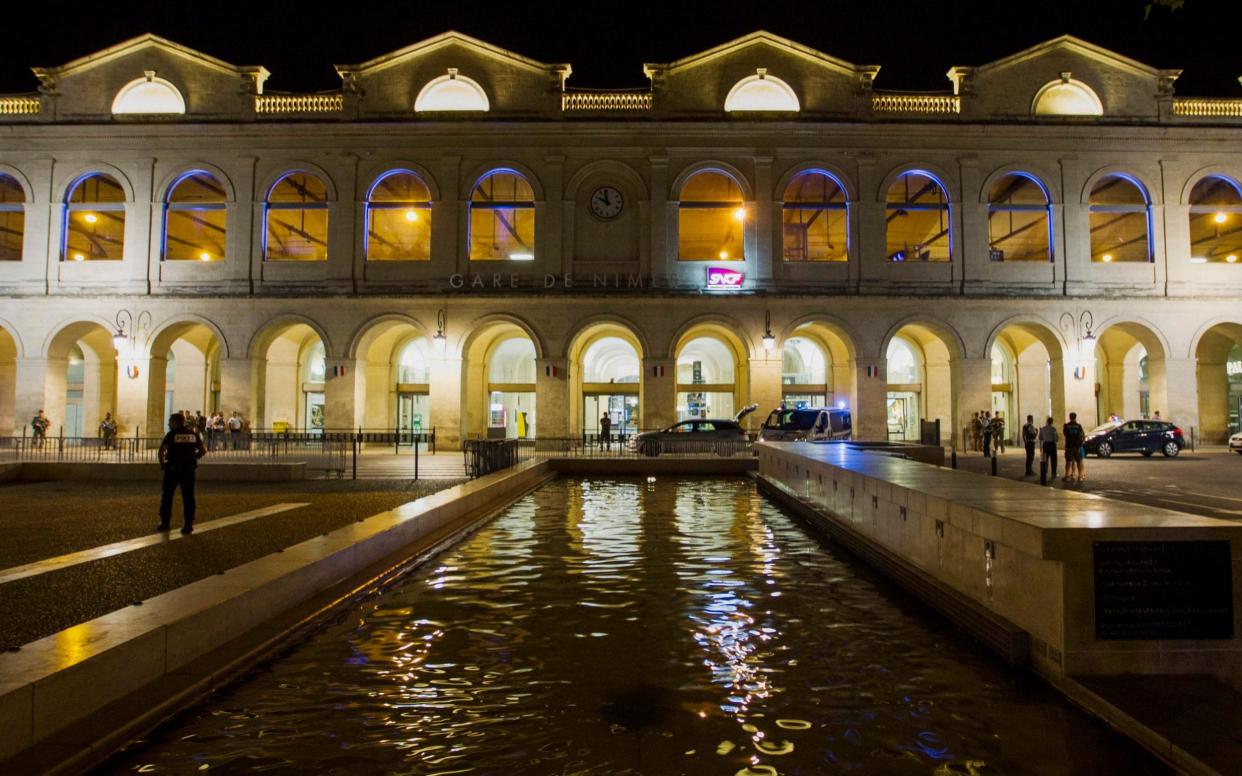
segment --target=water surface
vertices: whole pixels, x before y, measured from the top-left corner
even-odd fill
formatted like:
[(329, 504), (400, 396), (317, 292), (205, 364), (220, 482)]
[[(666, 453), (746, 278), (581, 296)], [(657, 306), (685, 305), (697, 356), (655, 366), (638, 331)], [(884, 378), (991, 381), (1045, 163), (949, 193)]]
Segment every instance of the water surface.
[(109, 765), (113, 772), (175, 773), (504, 774), (1137, 774), (1166, 772), (1135, 747), (1066, 703), (1035, 679), (1007, 670), (971, 642), (852, 560), (811, 536), (742, 479), (660, 479), (653, 483), (640, 480), (557, 480), (525, 497), (472, 537), (330, 623), (313, 637), (205, 705), (184, 715)]

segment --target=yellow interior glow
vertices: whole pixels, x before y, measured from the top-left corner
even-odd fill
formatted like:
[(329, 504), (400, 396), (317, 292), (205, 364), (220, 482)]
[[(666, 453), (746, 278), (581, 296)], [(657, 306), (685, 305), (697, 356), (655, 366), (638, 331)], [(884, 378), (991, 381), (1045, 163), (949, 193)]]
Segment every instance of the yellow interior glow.
[(85, 257), (84, 256), (83, 254), (79, 253), (75, 253), (72, 257), (74, 261), (83, 261)]
[(740, 207), (735, 210), (733, 214), (735, 219), (739, 221), (744, 221), (746, 217), (746, 212), (745, 208)]
[(199, 254), (199, 259), (202, 261), (211, 261), (211, 256), (208, 252), (204, 251)]
[(1229, 263), (1236, 263), (1238, 259), (1238, 256), (1234, 254), (1231, 254), (1226, 257), (1226, 261)]
[(723, 250), (719, 252), (719, 258), (722, 260), (727, 260), (729, 256), (728, 252)]

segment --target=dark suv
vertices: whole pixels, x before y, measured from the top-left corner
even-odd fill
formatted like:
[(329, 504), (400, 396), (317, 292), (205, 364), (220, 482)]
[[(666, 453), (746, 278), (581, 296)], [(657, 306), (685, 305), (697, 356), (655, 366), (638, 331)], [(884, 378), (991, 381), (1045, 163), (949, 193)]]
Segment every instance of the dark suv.
[(771, 412), (760, 430), (759, 439), (765, 441), (806, 441), (849, 440), (852, 435), (852, 417), (849, 410), (837, 408), (800, 408), (796, 409), (776, 409)]
[(1156, 420), (1129, 420), (1106, 423), (1090, 431), (1084, 444), (1085, 451), (1104, 459), (1116, 453), (1138, 452), (1147, 457), (1159, 451), (1166, 457), (1176, 457), (1185, 446), (1183, 431), (1171, 422)]

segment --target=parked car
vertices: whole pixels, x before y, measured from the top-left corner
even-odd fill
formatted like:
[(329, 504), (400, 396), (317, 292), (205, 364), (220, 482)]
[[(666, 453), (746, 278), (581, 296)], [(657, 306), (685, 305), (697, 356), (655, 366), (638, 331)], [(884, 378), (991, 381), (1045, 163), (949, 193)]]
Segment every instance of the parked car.
[(1231, 435), (1228, 442), (1229, 446), (1229, 449), (1242, 455), (1242, 432)]
[(741, 419), (755, 410), (758, 406), (753, 404), (745, 407), (731, 419), (694, 419), (684, 420), (658, 431), (643, 432), (631, 437), (629, 444), (632, 450), (640, 454), (654, 457), (664, 453), (681, 453), (714, 452), (725, 456), (740, 451), (749, 440), (749, 434), (740, 424)]
[(1116, 453), (1138, 452), (1147, 457), (1158, 451), (1166, 457), (1176, 457), (1186, 445), (1183, 431), (1171, 422), (1156, 420), (1127, 420), (1107, 423), (1089, 431), (1084, 444), (1085, 451), (1104, 459)]
[(834, 408), (800, 408), (794, 409), (778, 408), (770, 413), (759, 433), (759, 439), (765, 441), (814, 441), (851, 439), (852, 434), (852, 416), (849, 410)]

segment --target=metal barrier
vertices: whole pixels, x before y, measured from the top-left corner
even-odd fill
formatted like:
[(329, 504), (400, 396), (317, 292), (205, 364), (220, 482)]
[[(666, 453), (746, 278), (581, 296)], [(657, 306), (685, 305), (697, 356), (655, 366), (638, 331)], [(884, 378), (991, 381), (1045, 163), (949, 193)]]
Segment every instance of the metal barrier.
[(463, 441), (463, 454), (465, 458), (466, 475), (472, 478), (481, 476), (513, 466), (520, 460), (519, 440), (503, 440), (472, 439)]
[(688, 457), (717, 457), (754, 456), (754, 447), (751, 439), (638, 439), (630, 436), (624, 443), (618, 441), (606, 442), (594, 434), (585, 434), (579, 437), (542, 437), (530, 440), (502, 440), (468, 439), (462, 442), (467, 476), (475, 477), (531, 459), (553, 457), (616, 459), (638, 459), (665, 456)]

